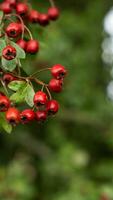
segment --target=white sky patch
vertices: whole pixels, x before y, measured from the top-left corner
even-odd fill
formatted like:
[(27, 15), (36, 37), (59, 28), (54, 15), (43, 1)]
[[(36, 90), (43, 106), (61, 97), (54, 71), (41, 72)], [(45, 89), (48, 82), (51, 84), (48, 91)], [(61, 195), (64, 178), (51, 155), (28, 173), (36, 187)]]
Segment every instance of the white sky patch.
[(113, 36), (113, 9), (111, 9), (106, 16), (104, 20), (104, 28), (106, 32), (107, 33), (112, 36)]

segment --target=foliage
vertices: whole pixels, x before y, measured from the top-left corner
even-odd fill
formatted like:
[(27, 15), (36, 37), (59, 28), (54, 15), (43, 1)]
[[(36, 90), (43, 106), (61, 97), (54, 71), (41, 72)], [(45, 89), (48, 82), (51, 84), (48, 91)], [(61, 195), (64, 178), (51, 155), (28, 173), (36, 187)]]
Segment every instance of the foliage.
[[(26, 61), (22, 60), (22, 65), (27, 73), (31, 74), (38, 68), (43, 68), (44, 65), (50, 66), (55, 62), (59, 62), (68, 67), (68, 75), (65, 89), (62, 95), (58, 97), (61, 103), (61, 110), (55, 119), (49, 120), (44, 124), (24, 126), (20, 125), (13, 134), (8, 135), (1, 132), (0, 171), (0, 175), (2, 182), (0, 188), (0, 196), (1, 200), (72, 200), (104, 200), (100, 197), (105, 194), (108, 200), (113, 200), (113, 162), (112, 158), (113, 152), (113, 104), (108, 98), (106, 92), (107, 85), (110, 81), (109, 68), (106, 68), (102, 60), (102, 53), (101, 46), (105, 34), (103, 30), (103, 22), (105, 15), (112, 5), (111, 0), (106, 1), (97, 0), (93, 1), (89, 0), (72, 0), (68, 1), (60, 0), (58, 4), (62, 12), (62, 18), (55, 24), (51, 24), (48, 30), (44, 31), (39, 27), (35, 26), (35, 31), (34, 36), (40, 39), (43, 34), (43, 41), (41, 41), (41, 51), (38, 56), (31, 57)], [(33, 5), (34, 8), (45, 4), (45, 9), (48, 4), (41, 1), (38, 2), (34, 0)], [(48, 81), (48, 77), (42, 74), (42, 77)], [(40, 34), (37, 36), (37, 30), (40, 30)], [(19, 160), (15, 155), (20, 154)], [(23, 163), (23, 154), (25, 161)], [(11, 194), (8, 189), (8, 185), (11, 192)]]

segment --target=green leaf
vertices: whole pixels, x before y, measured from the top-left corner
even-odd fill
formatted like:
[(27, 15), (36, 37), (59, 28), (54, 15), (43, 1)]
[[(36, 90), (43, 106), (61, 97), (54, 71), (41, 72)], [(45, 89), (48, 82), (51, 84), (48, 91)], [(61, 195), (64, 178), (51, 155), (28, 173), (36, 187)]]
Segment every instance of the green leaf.
[(17, 53), (17, 58), (24, 59), (25, 59), (26, 55), (24, 50), (17, 44), (15, 42), (11, 42), (11, 45), (16, 49)]
[(21, 103), (25, 101), (25, 99), (27, 87), (28, 86), (26, 82), (23, 86), (22, 84), (22, 87), (19, 88), (16, 93), (13, 94), (10, 98), (11, 102), (12, 100), (13, 102), (19, 104), (17, 103)]
[(16, 58), (12, 60), (10, 60), (10, 61), (5, 59), (5, 58), (2, 57), (1, 62), (2, 60), (2, 66), (5, 70), (12, 71), (16, 68), (17, 64), (17, 62)]
[(5, 117), (5, 114), (4, 113), (0, 113), (0, 124), (3, 129), (8, 133), (11, 133), (12, 131), (12, 127), (7, 121)]
[(35, 93), (33, 87), (29, 84), (28, 84), (26, 92), (25, 100), (27, 104), (31, 107), (33, 107), (34, 103), (33, 100)]
[(6, 47), (6, 43), (5, 40), (1, 39), (0, 40), (0, 57), (2, 54), (3, 49)]
[(15, 80), (17, 81), (13, 81), (8, 84), (9, 89), (10, 89), (14, 91), (16, 91), (22, 88), (25, 88), (23, 87), (27, 84), (26, 83), (25, 81), (21, 81)]
[(0, 11), (0, 25), (1, 23), (4, 15), (3, 11)]

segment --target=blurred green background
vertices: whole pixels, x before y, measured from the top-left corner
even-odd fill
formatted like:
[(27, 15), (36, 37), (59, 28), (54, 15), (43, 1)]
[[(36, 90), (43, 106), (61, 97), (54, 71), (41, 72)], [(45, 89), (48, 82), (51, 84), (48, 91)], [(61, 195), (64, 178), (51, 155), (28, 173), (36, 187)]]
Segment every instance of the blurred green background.
[[(59, 113), (54, 117), (43, 124), (37, 124), (21, 125), (14, 130), (12, 134), (8, 135), (2, 131), (0, 135), (0, 200), (113, 200), (113, 81), (113, 29), (110, 35), (113, 23), (113, 11), (109, 18), (108, 14), (113, 5), (113, 0), (72, 0), (68, 1), (62, 0), (57, 0), (56, 3), (61, 9), (61, 16), (59, 21), (51, 23), (47, 28), (43, 29), (36, 25), (29, 28), (33, 30), (33, 34), (41, 43), (41, 48), (40, 53), (36, 56), (28, 57), (27, 61), (23, 63), (24, 70), (30, 74), (38, 69), (60, 63), (67, 67), (68, 71), (68, 75), (65, 80), (64, 89), (62, 94), (54, 95), (54, 97), (60, 101), (61, 108)], [(49, 5), (49, 1), (34, 0), (30, 1), (35, 9), (45, 11)], [(43, 80), (49, 81), (50, 76), (44, 72), (40, 77)], [(110, 19), (112, 22), (110, 25)]]

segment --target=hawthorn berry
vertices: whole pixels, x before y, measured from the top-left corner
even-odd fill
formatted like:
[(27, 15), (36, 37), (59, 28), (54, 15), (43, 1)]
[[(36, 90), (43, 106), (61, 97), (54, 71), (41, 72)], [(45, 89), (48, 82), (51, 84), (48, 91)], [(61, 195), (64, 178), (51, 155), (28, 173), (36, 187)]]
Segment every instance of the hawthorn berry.
[(1, 95), (0, 96), (0, 112), (4, 112), (7, 111), (10, 106), (10, 101), (8, 97)]
[(34, 111), (30, 109), (27, 109), (23, 111), (20, 113), (20, 119), (23, 125), (24, 124), (29, 123), (29, 122), (34, 120), (35, 119), (35, 115)]
[(36, 114), (36, 119), (38, 122), (42, 122), (46, 120), (47, 119), (47, 115), (46, 111), (37, 111)]
[(10, 6), (15, 7), (16, 5), (16, 1), (18, 0), (4, 0), (10, 4)]
[(47, 98), (48, 100), (46, 93), (43, 92), (43, 91), (39, 91), (35, 93), (34, 98), (34, 103), (36, 107), (38, 107), (42, 105), (45, 105), (47, 102)]
[(51, 79), (49, 83), (49, 89), (54, 92), (58, 93), (62, 91), (62, 82), (63, 84), (62, 80), (55, 79)]
[(2, 56), (7, 60), (13, 60), (16, 56), (16, 50), (13, 46), (9, 45), (5, 47), (2, 52)]
[(58, 112), (59, 108), (59, 103), (55, 100), (49, 100), (47, 103), (46, 108), (48, 115), (55, 114)]
[(48, 15), (50, 20), (56, 20), (59, 16), (60, 13), (58, 8), (56, 7), (50, 7), (48, 10)]
[(16, 76), (15, 78), (12, 74), (6, 73), (5, 75), (4, 73), (3, 80), (6, 85), (10, 83), (12, 81), (16, 80)]
[(23, 39), (19, 39), (16, 43), (24, 50), (26, 51), (27, 42)]
[(9, 123), (12, 125), (14, 125), (14, 126), (20, 122), (20, 112), (17, 108), (13, 107), (11, 107), (7, 110), (6, 115), (6, 119), (8, 122)]
[(0, 10), (1, 10), (6, 14), (10, 14), (12, 11), (12, 9), (9, 3), (8, 2), (4, 2), (0, 4)]
[(39, 42), (33, 39), (32, 39), (28, 41), (26, 47), (26, 52), (32, 54), (34, 54), (38, 52), (39, 48)]
[(9, 37), (16, 38), (18, 36), (22, 33), (22, 25), (19, 23), (13, 22), (9, 24), (6, 29), (6, 32)]
[(43, 26), (45, 26), (49, 24), (49, 18), (47, 14), (40, 13), (39, 16), (39, 24)]
[(29, 17), (29, 21), (33, 23), (37, 23), (39, 20), (39, 15), (41, 14), (37, 13), (39, 12), (35, 10), (31, 10), (28, 17)]
[(51, 69), (51, 73), (53, 77), (57, 79), (61, 79), (65, 77), (63, 76), (65, 76), (67, 72), (64, 66), (60, 65), (61, 64), (58, 64), (54, 65)]
[(28, 11), (28, 7), (26, 3), (18, 3), (16, 6), (16, 11), (18, 15), (19, 13), (19, 15), (23, 16), (27, 15)]

